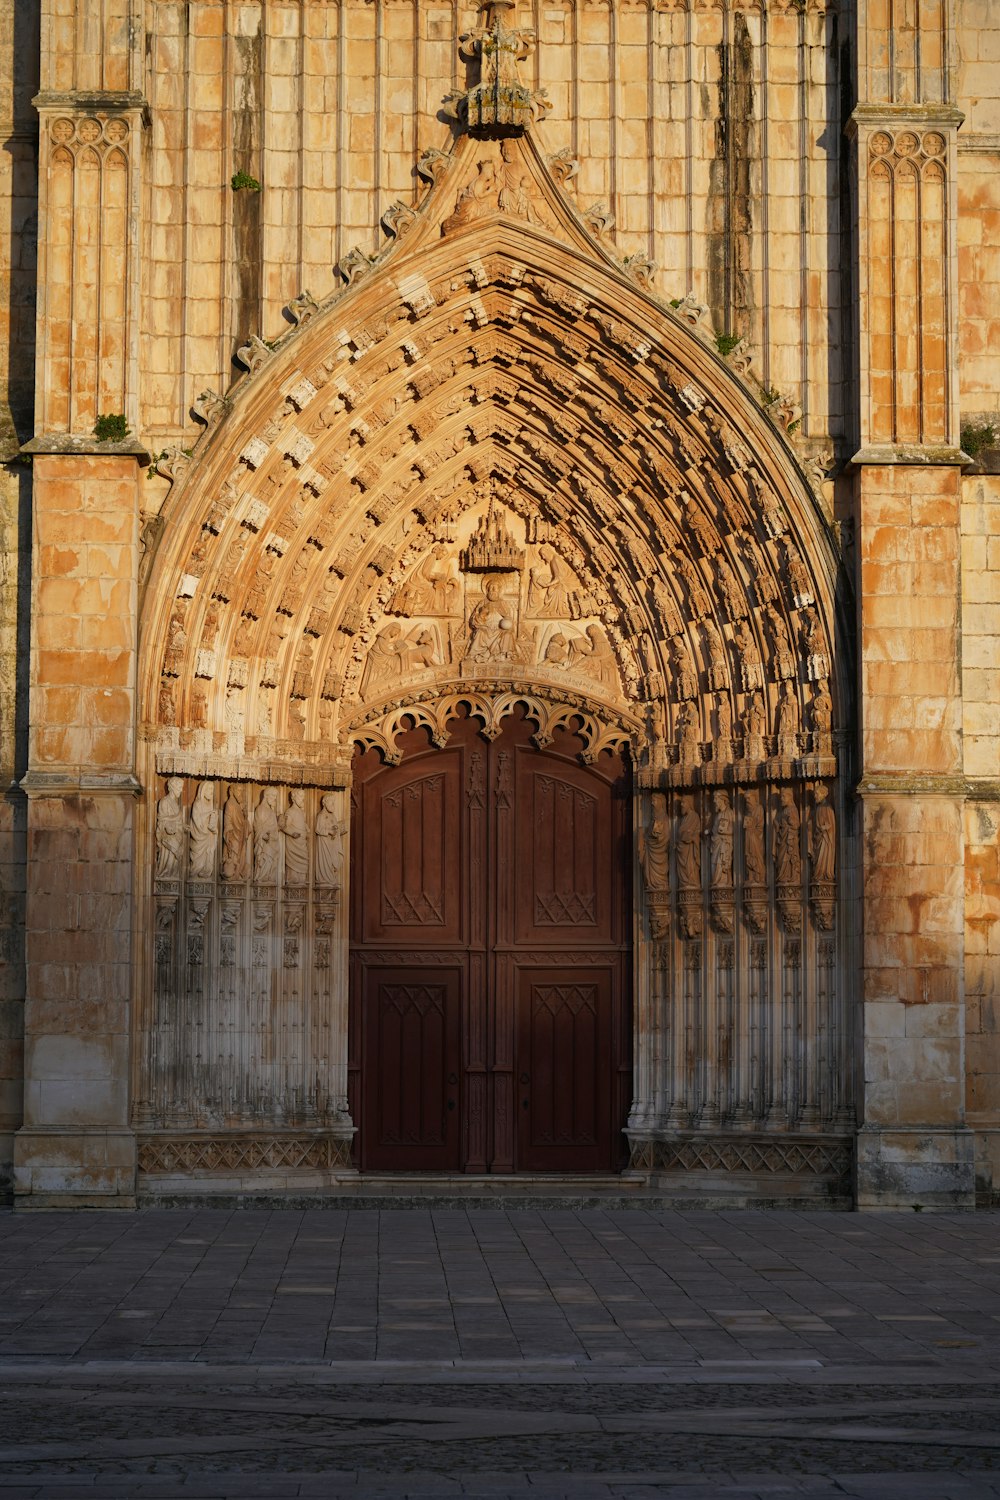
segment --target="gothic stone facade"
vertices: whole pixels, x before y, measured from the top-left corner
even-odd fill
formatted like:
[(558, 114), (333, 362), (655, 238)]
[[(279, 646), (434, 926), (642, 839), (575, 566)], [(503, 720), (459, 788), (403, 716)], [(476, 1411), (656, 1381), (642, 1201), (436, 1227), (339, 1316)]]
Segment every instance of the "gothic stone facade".
[[(1000, 480), (994, 477), (1000, 308), (1000, 15), (989, 0), (562, 0), (485, 6), (393, 0), (2, 0), (0, 24), (6, 361), (0, 619), (3, 760), (0, 1159), (21, 1206), (128, 1205), (166, 1191), (323, 1190), (357, 1175), (351, 1098), (352, 800), (362, 763), (388, 776), (415, 737), (430, 759), (472, 732), (463, 819), (509, 794), (482, 771), (514, 722), (579, 770), (628, 766), (625, 1092), (615, 1129), (634, 1178), (712, 1198), (967, 1206), (990, 1201), (1000, 1164), (1000, 679)], [(431, 890), (384, 896), (411, 934), (435, 907)], [(588, 896), (562, 891), (556, 919), (586, 932)]]

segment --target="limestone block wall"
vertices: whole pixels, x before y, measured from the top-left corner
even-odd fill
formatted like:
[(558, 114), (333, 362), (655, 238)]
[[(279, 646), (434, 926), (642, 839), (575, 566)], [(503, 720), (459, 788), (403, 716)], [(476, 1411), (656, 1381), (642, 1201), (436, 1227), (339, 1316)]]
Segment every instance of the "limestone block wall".
[(27, 594), (25, 586), (30, 570), (30, 533), (26, 522), (30, 492), (30, 472), (20, 464), (0, 468), (0, 785), (4, 789), (0, 804), (0, 1202), (10, 1187), (14, 1132), (21, 1124), (23, 1087), (25, 825), (26, 803), (16, 784), (23, 772), (26, 729), (26, 662), (20, 650), (27, 633)]
[[(962, 516), (962, 637), (963, 741), (967, 796), (965, 811), (966, 862), (965, 903), (966, 1108), (969, 1124), (976, 1131), (978, 1201), (995, 1201), (1000, 1188), (1000, 740), (1000, 672), (996, 642), (1000, 633), (1000, 478), (979, 471), (964, 477)], [(966, 117), (959, 136), (958, 188), (959, 372), (963, 428), (992, 425), (1000, 435), (1000, 67), (1000, 12), (986, 0), (956, 0), (956, 71), (959, 96)], [(978, 468), (996, 468), (995, 454)]]
[(1000, 668), (997, 664), (997, 638), (1000, 633), (1000, 478), (981, 473), (965, 479), (962, 512), (963, 575), (962, 579), (964, 763), (967, 778), (965, 896), (966, 1099), (969, 1122), (977, 1132), (977, 1188), (981, 1200), (987, 1200), (1000, 1191)]
[[(448, 125), (437, 116), (445, 94), (465, 81), (454, 39), (477, 20), (475, 5), (354, 0), (323, 4), (252, 0), (163, 0), (146, 6), (150, 139), (142, 321), (143, 431), (156, 445), (190, 427), (189, 404), (205, 386), (227, 389), (234, 349), (252, 332), (271, 339), (287, 327), (281, 308), (306, 287), (320, 299), (334, 287), (334, 267), (353, 247), (372, 252), (384, 239), (380, 218), (396, 199), (411, 205), (418, 193), (414, 164), (423, 150), (448, 144)], [(803, 407), (802, 434), (819, 439), (844, 431), (846, 369), (842, 334), (843, 278), (840, 83), (844, 20), (832, 3), (676, 7), (630, 0), (558, 0), (520, 5), (518, 19), (536, 29), (538, 44), (523, 72), (548, 91), (554, 108), (538, 135), (548, 152), (567, 150), (577, 160), (580, 204), (603, 202), (614, 217), (620, 248), (657, 261), (659, 290), (678, 299), (690, 291), (709, 306), (717, 331), (749, 337), (763, 384), (789, 391)], [(236, 170), (258, 179), (263, 192), (230, 189)]]
[(34, 458), (33, 633), (31, 647), (31, 727), (27, 771), (20, 783), (27, 793), (26, 973), (24, 1126), (15, 1141), (15, 1179), (19, 1192), (42, 1206), (70, 1191), (93, 1203), (118, 1201), (134, 1189), (134, 1143), (128, 1129), (131, 970), (135, 636), (138, 515), (135, 459), (127, 456), (44, 454)]
[(958, 140), (958, 177), (959, 373), (963, 418), (1000, 413), (1000, 378), (997, 367), (997, 350), (1000, 337), (1000, 14), (990, 0), (955, 0), (957, 96), (965, 116)]
[(30, 102), (39, 85), (39, 6), (36, 0), (2, 0), (0, 7), (0, 130), (5, 148), (0, 154), (0, 350), (0, 532), (0, 876), (0, 1202), (10, 1189), (14, 1132), (21, 1123), (23, 1086), (25, 804), (15, 781), (23, 773), (26, 727), (26, 660), (18, 655), (26, 640), (30, 570), (30, 467), (12, 462), (20, 442), (31, 436), (34, 395), (34, 363), (37, 183), (36, 155), (37, 119)]
[(861, 692), (863, 887), (862, 915), (863, 1041), (863, 1126), (859, 1140), (859, 1202), (864, 1206), (970, 1189), (972, 1142), (961, 1131), (965, 1109), (964, 862), (959, 615), (960, 563), (958, 545), (961, 479), (957, 467), (866, 466), (859, 475)]

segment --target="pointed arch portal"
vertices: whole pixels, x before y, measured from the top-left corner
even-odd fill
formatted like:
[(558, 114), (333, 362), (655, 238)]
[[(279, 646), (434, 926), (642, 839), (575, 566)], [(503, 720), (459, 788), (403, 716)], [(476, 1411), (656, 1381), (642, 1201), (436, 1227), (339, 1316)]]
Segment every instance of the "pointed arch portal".
[[(528, 724), (533, 755), (574, 765), (568, 782), (598, 783), (623, 755), (632, 768), (623, 889), (635, 926), (615, 937), (622, 978), (608, 1026), (606, 1166), (625, 1124), (634, 1170), (716, 1181), (719, 1173), (786, 1193), (843, 1193), (853, 1115), (847, 954), (843, 938), (844, 804), (840, 724), (846, 711), (834, 546), (790, 449), (744, 383), (697, 332), (697, 310), (669, 308), (650, 292), (647, 265), (620, 263), (597, 220), (578, 213), (567, 163), (546, 161), (528, 134), (490, 140), (464, 135), (420, 164), (430, 188), (418, 208), (391, 211), (392, 242), (380, 257), (349, 256), (344, 289), (325, 306), (297, 299), (297, 326), (273, 347), (254, 340), (240, 353), (249, 371), (227, 399), (201, 399), (207, 429), (190, 462), (180, 457), (143, 598), (141, 695), (147, 796), (140, 841), (150, 881), (136, 930), (151, 933), (134, 1085), (142, 1171), (149, 1191), (184, 1170), (324, 1182), (349, 1169), (355, 1130), (362, 1160), (381, 1165), (370, 1102), (354, 1117), (348, 1100), (349, 1042), (349, 968), (363, 969), (387, 866), (364, 858), (365, 894), (351, 888), (351, 792), (413, 785), (407, 768), (501, 754), (494, 747)], [(440, 1021), (438, 1064), (447, 1080), (461, 1051), (463, 1147), (448, 1165), (517, 1165), (517, 1149), (493, 1151), (501, 1104), (474, 1106), (475, 1078), (511, 1074), (496, 1035), (480, 1059), (467, 1010), (458, 1041)], [(535, 965), (565, 989), (575, 968), (552, 942)], [(375, 1079), (403, 1030), (363, 1061)], [(392, 986), (414, 989), (405, 964), (392, 961)], [(628, 1044), (613, 1029), (631, 1013)]]

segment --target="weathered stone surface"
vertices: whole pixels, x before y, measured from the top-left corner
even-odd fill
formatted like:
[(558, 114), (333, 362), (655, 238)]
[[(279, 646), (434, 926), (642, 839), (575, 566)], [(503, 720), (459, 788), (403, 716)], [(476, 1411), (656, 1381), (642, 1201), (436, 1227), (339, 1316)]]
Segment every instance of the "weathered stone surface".
[(820, 1156), (859, 1123), (858, 1202), (967, 1203), (990, 1196), (1000, 1128), (1000, 674), (1000, 487), (989, 463), (962, 466), (993, 444), (1000, 328), (1000, 26), (984, 3), (925, 13), (890, 39), (882, 10), (860, 4), (847, 59), (843, 15), (819, 0), (768, 9), (614, 3), (543, 7), (508, 6), (160, 4), (128, 22), (125, 5), (0, 3), (0, 113), (9, 147), (0, 177), (0, 332), (11, 352), (0, 390), (0, 452), (31, 459), (0, 481), (0, 771), (19, 787), (0, 808), (0, 1180), (16, 1129), (19, 1190), (32, 1202), (132, 1200), (137, 1129), (147, 1175), (177, 1175), (155, 1140), (205, 1132), (199, 1171), (253, 1186), (253, 1174), (340, 1172), (346, 1147), (350, 760), (355, 742), (394, 760), (399, 732), (416, 722), (440, 745), (460, 704), (492, 734), (519, 703), (545, 736), (573, 724), (589, 757), (628, 749), (635, 767), (634, 1085), (628, 1128), (635, 1170), (747, 1171), (759, 1136), (815, 1135)]

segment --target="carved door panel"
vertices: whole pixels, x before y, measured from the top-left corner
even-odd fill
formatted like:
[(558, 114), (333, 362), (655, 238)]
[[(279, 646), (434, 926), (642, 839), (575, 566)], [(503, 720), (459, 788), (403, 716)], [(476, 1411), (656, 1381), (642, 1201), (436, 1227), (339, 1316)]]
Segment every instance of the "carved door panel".
[(454, 837), (461, 827), (461, 750), (443, 750), (421, 762), (418, 770), (410, 763), (386, 771), (368, 791), (362, 836), (366, 843), (364, 866), (363, 938), (366, 942), (460, 944), (464, 937), (461, 891), (461, 847)]
[(598, 1171), (620, 1163), (630, 1078), (627, 1004), (629, 885), (627, 777), (622, 763), (605, 756), (595, 768), (579, 763), (580, 740), (561, 730), (544, 750), (533, 744), (533, 724), (513, 714), (491, 744), (470, 720), (458, 720), (444, 749), (433, 749), (423, 730), (400, 737), (401, 764), (387, 769), (372, 752), (356, 758), (352, 834), (352, 912), (351, 1103), (362, 1166), (382, 1170)]
[(609, 1123), (613, 1094), (613, 1059), (611, 1054), (613, 971), (595, 966), (586, 968), (521, 969), (518, 974), (517, 1019), (517, 1160), (521, 1170), (579, 1172), (609, 1169)]
[(459, 970), (409, 966), (395, 969), (367, 968), (363, 1011), (363, 1044), (367, 1065), (363, 1123), (366, 1165), (376, 1169), (443, 1171), (459, 1170), (461, 1156), (461, 975)]
[(359, 1129), (356, 1148), (360, 1164), (368, 1170), (432, 1171), (485, 1170), (487, 1164), (484, 879), (486, 746), (473, 723), (458, 723), (445, 749), (432, 748), (423, 730), (401, 736), (402, 763), (386, 768), (374, 751), (355, 757), (351, 844), (351, 996), (349, 1042), (349, 1105)]
[(498, 793), (494, 810), (493, 992), (496, 1026), (494, 1097), (498, 1107), (502, 1090), (509, 1086), (508, 1109), (496, 1109), (494, 1169), (510, 1164), (523, 1171), (607, 1171), (619, 1166), (624, 1146), (623, 1127), (631, 1084), (628, 1011), (630, 879), (628, 795), (625, 768), (617, 758), (605, 757), (594, 767), (579, 763), (579, 741), (569, 733), (557, 733), (551, 745), (540, 750), (532, 743), (530, 723), (513, 721), (495, 748), (511, 760), (505, 775), (497, 777)]

